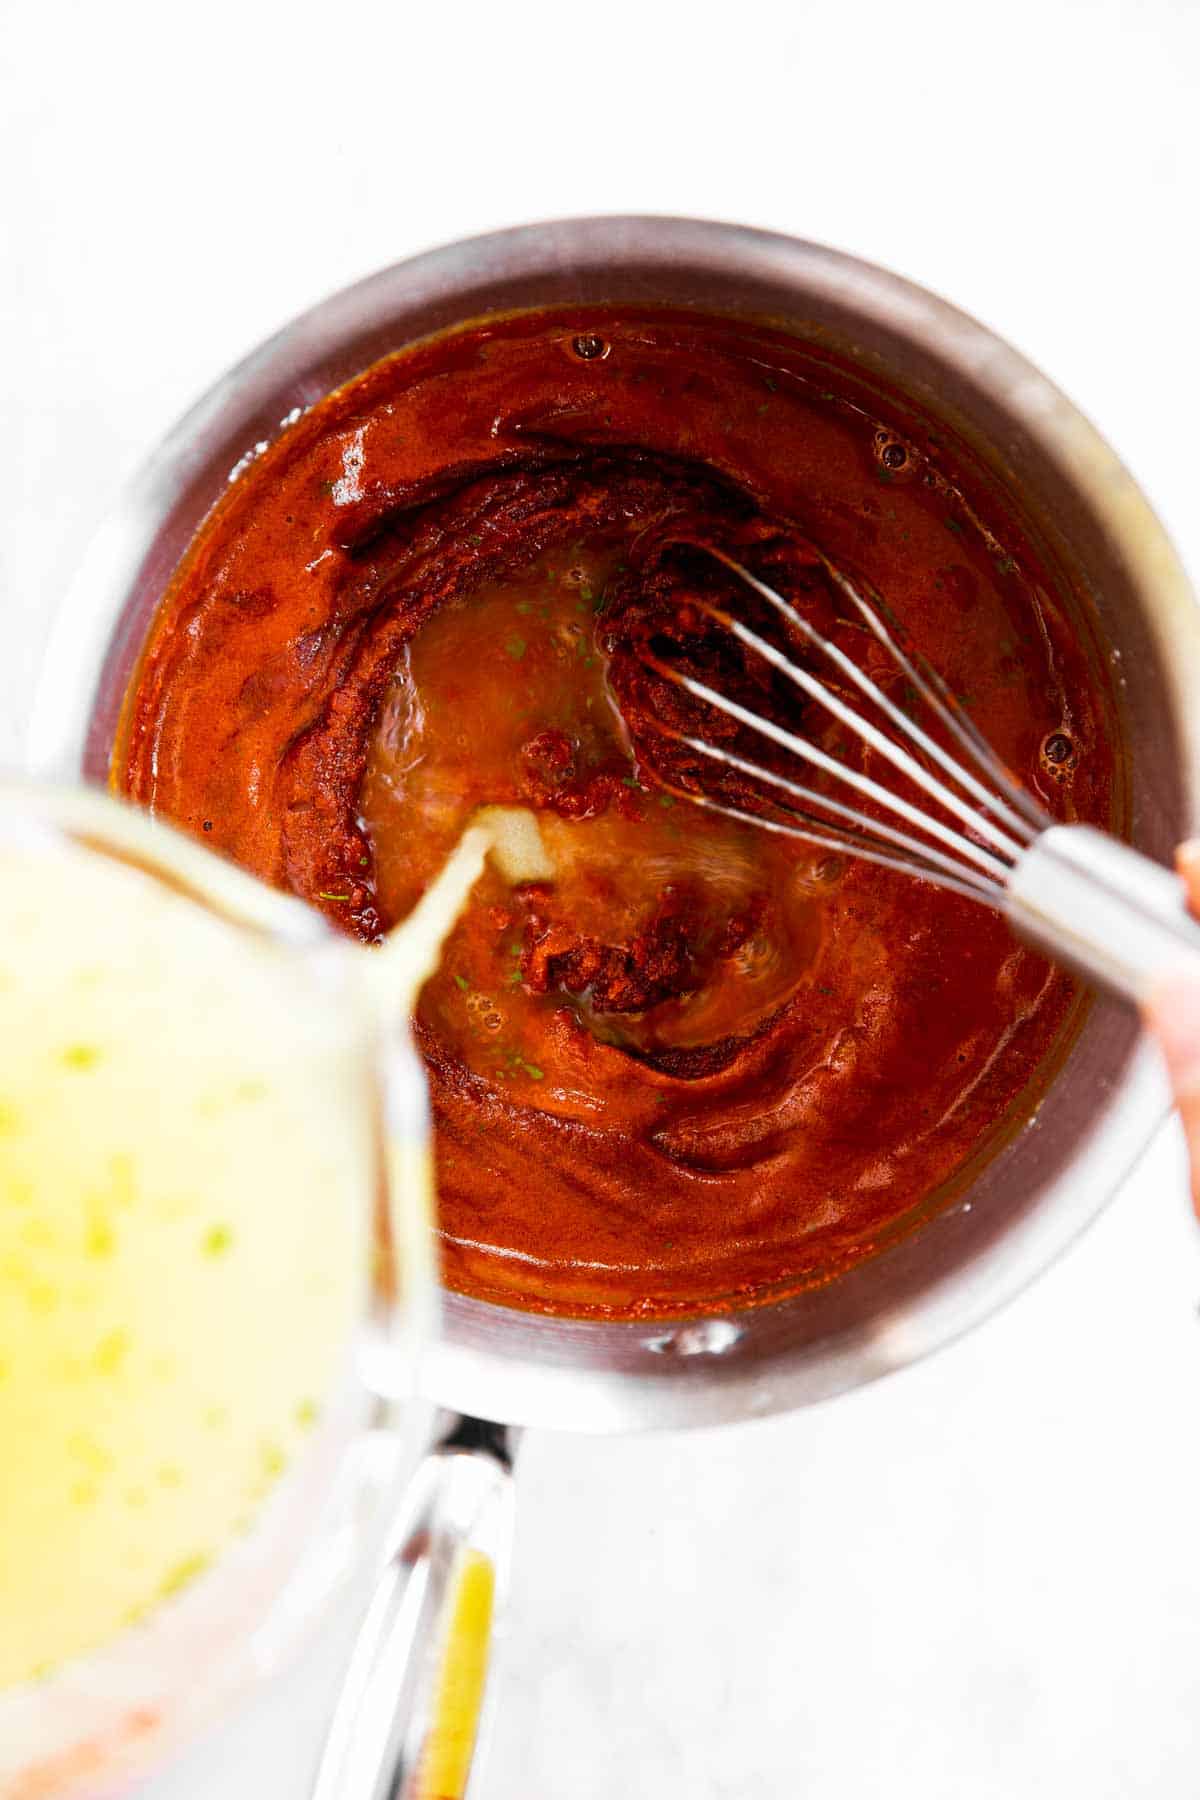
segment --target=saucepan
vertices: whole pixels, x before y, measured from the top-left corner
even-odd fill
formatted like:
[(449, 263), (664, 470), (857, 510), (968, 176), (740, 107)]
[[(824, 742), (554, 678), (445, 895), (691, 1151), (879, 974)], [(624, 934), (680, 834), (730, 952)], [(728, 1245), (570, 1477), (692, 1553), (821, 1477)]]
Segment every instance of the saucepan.
[[(342, 292), (297, 319), (214, 386), (158, 450), (101, 534), (74, 584), (53, 638), (32, 726), (32, 759), (38, 771), (103, 783), (125, 688), (165, 584), (194, 531), (243, 458), (275, 435), (290, 418), (391, 350), (480, 316), (546, 304), (656, 302), (771, 323), (883, 380), (956, 435), (1008, 493), (1045, 553), (1089, 600), (1129, 751), (1125, 805), (1129, 839), (1160, 861), (1200, 822), (1200, 610), (1169, 540), (1129, 474), (1082, 414), (1018, 353), (956, 308), (886, 271), (820, 246), (723, 223), (636, 217), (573, 220), (503, 231), (414, 257)], [(680, 1322), (612, 1323), (541, 1317), (450, 1293), (426, 1367), (428, 1390), (454, 1420), (426, 1472), (417, 1507), (398, 1536), (322, 1774), (321, 1796), (391, 1793), (420, 1721), (396, 1720), (379, 1684), (401, 1691), (397, 1658), (444, 1609), (456, 1545), (490, 1517), (488, 1554), (497, 1554), (508, 1477), (506, 1438), (480, 1421), (602, 1432), (681, 1427), (757, 1417), (828, 1397), (905, 1365), (954, 1339), (1010, 1299), (1084, 1229), (1118, 1187), (1167, 1110), (1157, 1060), (1128, 1010), (1097, 997), (1041, 1095), (1034, 1115), (923, 1224), (830, 1285), (773, 1303)], [(423, 1573), (419, 1603), (404, 1576), (414, 1565)]]

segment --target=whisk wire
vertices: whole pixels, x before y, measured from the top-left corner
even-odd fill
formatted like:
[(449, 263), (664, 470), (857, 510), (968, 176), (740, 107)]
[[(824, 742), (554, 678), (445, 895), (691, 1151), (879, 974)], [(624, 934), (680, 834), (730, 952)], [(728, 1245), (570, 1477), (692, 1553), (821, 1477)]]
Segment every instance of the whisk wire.
[[(1001, 832), (944, 787), (934, 796), (972, 829), (990, 838), (995, 846), (1014, 859), (1035, 834), (1029, 825), (904, 712), (842, 649), (818, 632), (781, 594), (716, 548), (712, 553), (771, 605), (809, 643), (822, 652), (859, 691), (883, 712), (890, 722), (982, 806), (1005, 822), (1008, 830)], [(929, 707), (974, 759), (981, 745), (990, 779), (997, 780), (998, 760), (979, 734), (964, 731), (954, 710), (931, 687), (929, 676), (943, 686), (933, 670), (919, 673), (875, 609), (864, 600), (843, 572), (823, 558), (823, 566)], [(929, 772), (812, 677), (808, 678), (773, 646), (754, 636), (754, 648), (861, 735), (898, 768), (931, 793)], [(723, 621), (744, 642), (749, 642), (748, 628), (726, 616)], [(719, 611), (703, 601), (706, 610)]]
[(932, 884), (967, 898), (994, 901), (998, 891), (994, 883), (972, 878), (965, 870), (953, 874), (910, 856), (892, 856), (862, 841), (854, 841), (851, 834), (829, 833), (813, 828), (799, 828), (716, 801), (713, 797), (668, 787), (670, 792), (679, 793), (694, 804), (748, 826), (796, 839), (814, 847), (837, 853), (847, 851), (872, 864), (910, 875), (917, 873)]
[[(765, 782), (810, 806), (815, 805), (835, 816), (857, 824), (862, 816), (854, 809), (831, 797), (689, 735), (668, 732), (688, 747)], [(971, 892), (985, 897), (992, 892), (991, 882), (973, 876), (967, 877), (960, 864), (931, 845), (927, 845), (883, 821), (875, 821), (872, 828), (877, 837), (906, 851), (909, 859), (921, 861), (932, 880), (936, 873), (953, 879), (954, 886), (969, 886)], [(835, 828), (828, 830), (827, 845), (884, 862), (886, 866), (908, 869), (912, 861), (875, 855), (874, 847), (859, 831)], [(754, 823), (769, 823), (772, 829), (813, 840), (811, 826), (793, 827), (766, 821), (741, 809), (719, 806), (727, 815)], [(824, 820), (817, 822), (819, 828), (825, 830)]]
[(925, 702), (964, 750), (969, 754), (986, 779), (1003, 789), (1000, 795), (979, 784), (935, 744), (932, 752), (942, 765), (953, 770), (988, 809), (1005, 818), (1026, 844), (1031, 843), (1049, 823), (1044, 812), (1011, 776), (988, 741), (963, 708), (938, 671), (919, 653), (907, 653), (886, 624), (886, 609), (877, 595), (875, 605), (868, 602), (841, 569), (822, 556), (822, 565), (839, 591), (847, 598), (878, 642), (885, 648)]
[[(824, 772), (838, 778), (869, 799), (902, 818), (913, 827), (940, 840), (1003, 885), (1008, 866), (1005, 862), (859, 771), (849, 768), (818, 747), (771, 721), (756, 714), (724, 694), (646, 654), (648, 665), (696, 698), (708, 704)], [(827, 693), (822, 684), (793, 666), (769, 644), (724, 615), (719, 615), (734, 633), (767, 656), (777, 666), (794, 676), (805, 691), (813, 690), (815, 698)], [(878, 739), (882, 736), (830, 695), (826, 696), (856, 730), (864, 726)], [(877, 829), (877, 822), (860, 813), (854, 813), (856, 823), (869, 832)], [(755, 765), (743, 764), (745, 771), (761, 779), (769, 773)], [(726, 761), (730, 753), (710, 745), (709, 752)], [(906, 764), (913, 760), (895, 746), (890, 746)]]
[(772, 805), (786, 817), (763, 816), (707, 794), (674, 789), (698, 804), (741, 822), (920, 877), (957, 893), (994, 902), (1003, 893), (1013, 868), (1050, 821), (1032, 798), (1020, 788), (943, 680), (917, 653), (909, 656), (887, 625), (884, 603), (873, 605), (843, 571), (821, 554), (821, 564), (836, 588), (933, 716), (975, 767), (967, 767), (776, 590), (718, 548), (702, 546), (767, 602), (804, 642), (818, 651), (896, 732), (900, 742), (810, 670), (799, 666), (779, 647), (717, 604), (696, 596), (692, 603), (831, 715), (955, 822), (949, 822), (699, 679), (667, 665), (647, 647), (641, 653), (647, 665), (697, 699), (839, 782), (899, 822), (899, 826), (711, 743), (658, 722), (655, 728), (696, 752), (775, 790)]

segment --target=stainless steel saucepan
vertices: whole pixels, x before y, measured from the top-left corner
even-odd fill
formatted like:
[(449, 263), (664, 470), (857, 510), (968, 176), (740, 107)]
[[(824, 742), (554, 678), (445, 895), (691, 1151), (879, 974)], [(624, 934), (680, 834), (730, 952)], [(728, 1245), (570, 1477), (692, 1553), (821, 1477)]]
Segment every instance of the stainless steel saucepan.
[[(1171, 544), (1127, 471), (1076, 408), (1012, 348), (948, 304), (888, 272), (819, 246), (726, 224), (637, 217), (573, 220), (501, 232), (423, 254), (379, 273), (305, 313), (217, 383), (158, 450), (91, 550), (55, 632), (33, 724), (32, 757), (39, 772), (104, 781), (122, 695), (170, 573), (238, 462), (289, 418), (380, 357), (419, 338), (490, 313), (576, 302), (667, 303), (774, 324), (879, 377), (960, 438), (1008, 492), (1047, 553), (1090, 598), (1129, 745), (1129, 838), (1160, 861), (1200, 823), (1200, 612)], [(604, 1323), (543, 1318), (449, 1293), (426, 1373), (431, 1394), (457, 1417), (423, 1474), (413, 1513), (400, 1531), (318, 1787), (321, 1798), (407, 1793), (395, 1771), (413, 1765), (424, 1723), (408, 1648), (437, 1625), (465, 1544), (498, 1557), (508, 1509), (507, 1445), (479, 1420), (600, 1432), (697, 1425), (764, 1415), (827, 1397), (900, 1367), (955, 1338), (1013, 1296), (1095, 1218), (1147, 1142), (1168, 1104), (1156, 1060), (1128, 1009), (1097, 998), (1029, 1122), (929, 1221), (826, 1288), (765, 1306), (677, 1324)]]

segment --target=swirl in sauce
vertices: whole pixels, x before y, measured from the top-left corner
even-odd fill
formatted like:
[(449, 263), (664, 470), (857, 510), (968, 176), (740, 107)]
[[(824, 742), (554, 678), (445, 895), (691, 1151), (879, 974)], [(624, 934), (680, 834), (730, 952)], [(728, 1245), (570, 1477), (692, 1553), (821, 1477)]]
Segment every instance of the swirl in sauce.
[[(420, 1002), (417, 1029), (432, 1079), (445, 1270), (451, 1286), (510, 1304), (579, 1315), (666, 1316), (768, 1297), (829, 1278), (920, 1218), (1021, 1117), (1069, 1029), (1074, 986), (973, 903), (704, 812), (667, 792), (652, 729), (668, 702), (637, 660), (637, 644), (665, 629), (689, 655), (688, 595), (715, 578), (688, 545), (716, 541), (755, 559), (877, 674), (873, 647), (814, 579), (811, 541), (874, 584), (1013, 770), (1061, 817), (1110, 820), (1116, 729), (1080, 602), (1046, 564), (1008, 499), (938, 427), (791, 336), (743, 324), (661, 311), (576, 309), (485, 322), (399, 352), (320, 403), (238, 476), (199, 533), (165, 597), (128, 697), (114, 784), (370, 941), (414, 905), (478, 806), (534, 808), (554, 878), (515, 889), (487, 873)], [(845, 737), (805, 719), (839, 755), (860, 755)], [(1069, 758), (1043, 752), (1066, 733)]]

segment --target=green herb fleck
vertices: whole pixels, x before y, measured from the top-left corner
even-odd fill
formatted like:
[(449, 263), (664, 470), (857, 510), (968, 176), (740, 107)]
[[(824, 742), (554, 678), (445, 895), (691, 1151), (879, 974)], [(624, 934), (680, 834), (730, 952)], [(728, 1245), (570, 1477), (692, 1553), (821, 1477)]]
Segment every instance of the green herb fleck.
[(233, 1241), (233, 1231), (227, 1223), (218, 1223), (209, 1227), (202, 1240), (202, 1248), (205, 1255), (216, 1258), (228, 1253)]
[(271, 1479), (279, 1476), (287, 1466), (287, 1456), (279, 1445), (268, 1440), (261, 1447), (261, 1457), (264, 1474)]
[(322, 899), (333, 902), (348, 902), (351, 897), (349, 893), (336, 892), (330, 891), (318, 891), (318, 897)]
[(674, 796), (670, 794), (662, 794), (659, 799), (659, 803), (662, 807), (669, 808), (674, 806), (675, 802)]
[(953, 518), (947, 518), (945, 522), (948, 530), (961, 534), (963, 528), (960, 522)]
[(530, 1063), (521, 1060), (519, 1065), (531, 1079), (539, 1081), (544, 1078), (544, 1071), (539, 1067)]
[(473, 547), (479, 547), (483, 542), (482, 536), (478, 534), (472, 534), (468, 536), (468, 543)]
[(455, 974), (454, 979), (457, 986), (463, 991), (469, 991), (469, 981), (462, 974)]
[(163, 1578), (158, 1588), (158, 1598), (165, 1599), (174, 1596), (200, 1576), (208, 1568), (211, 1558), (207, 1553), (197, 1552), (176, 1563)]
[(124, 1360), (129, 1348), (130, 1341), (128, 1332), (118, 1328), (111, 1331), (99, 1340), (93, 1352), (92, 1359), (93, 1365), (100, 1374), (114, 1374)]
[(639, 792), (644, 791), (640, 782), (636, 777), (631, 776), (621, 777), (622, 784), (631, 790)]
[(527, 647), (526, 640), (518, 635), (514, 635), (505, 642), (505, 649), (508, 655), (515, 660), (523, 659)]
[(1004, 556), (996, 561), (996, 565), (997, 572), (1003, 575), (1014, 573), (1017, 568), (1016, 560), (1011, 556)]
[(88, 1258), (101, 1259), (114, 1253), (116, 1242), (116, 1234), (110, 1222), (105, 1217), (97, 1216), (89, 1220), (85, 1233), (85, 1254)]

